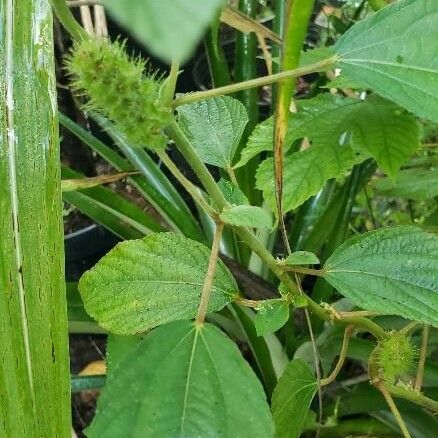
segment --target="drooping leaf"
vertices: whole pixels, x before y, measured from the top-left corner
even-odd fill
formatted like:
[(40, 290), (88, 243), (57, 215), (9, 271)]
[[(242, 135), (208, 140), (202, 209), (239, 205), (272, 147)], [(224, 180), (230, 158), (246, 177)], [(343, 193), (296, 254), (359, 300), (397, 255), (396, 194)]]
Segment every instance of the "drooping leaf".
[(186, 60), (194, 50), (199, 40), (211, 21), (225, 4), (225, 0), (193, 0), (189, 1), (183, 0), (145, 0), (141, 1), (135, 0), (104, 0), (104, 4), (112, 16), (132, 33), (141, 43), (145, 44), (153, 54), (162, 59), (169, 62), (175, 59), (182, 61)]
[(269, 333), (272, 333), (280, 329), (287, 321), (289, 317), (289, 304), (283, 299), (270, 299), (268, 300), (263, 300), (256, 309), (257, 313), (254, 319), (255, 326), (258, 336), (263, 336)]
[(420, 116), (438, 122), (438, 46), (436, 42), (438, 38), (438, 3), (434, 0), (400, 0), (359, 22), (343, 35), (335, 45), (334, 49), (340, 58), (338, 65), (350, 77), (366, 84), (378, 93)]
[[(193, 318), (196, 313), (207, 268), (210, 253), (210, 249), (199, 243), (175, 234), (167, 233), (156, 233), (139, 240), (133, 240), (120, 243), (106, 255), (90, 270), (83, 275), (79, 283), (79, 289), (87, 312), (97, 320), (101, 326), (113, 333), (125, 335), (146, 331), (156, 326), (173, 320)], [(223, 263), (218, 261), (211, 297), (209, 303), (209, 312), (217, 311), (230, 302), (237, 289), (236, 282)]]
[(317, 381), (306, 364), (298, 358), (290, 362), (280, 379), (274, 391), (272, 399), (272, 410), (276, 431), (276, 438), (298, 438), (300, 435), (308, 414), (310, 405), (317, 390)]
[(271, 228), (273, 224), (271, 214), (267, 211), (260, 207), (245, 205), (239, 205), (237, 206), (232, 206), (222, 211), (220, 217), (223, 222), (231, 225), (256, 228)]
[(438, 326), (438, 236), (410, 225), (373, 231), (350, 239), (342, 245), (329, 257), (324, 266), (324, 278), (341, 293), (362, 308), (383, 313), (399, 315), (406, 318)]
[(417, 200), (426, 200), (438, 196), (438, 168), (428, 169), (410, 169), (404, 170), (399, 173), (396, 181), (393, 181), (388, 178), (377, 179), (373, 185), (377, 192), (379, 194), (390, 197), (394, 197)]
[(319, 264), (320, 262), (318, 258), (314, 253), (307, 251), (296, 251), (291, 254), (285, 259), (285, 263), (288, 265), (300, 265), (315, 264)]
[[(354, 162), (354, 157), (352, 149), (345, 145), (340, 146), (332, 144), (328, 144), (325, 148), (313, 146), (306, 150), (287, 155), (284, 161), (283, 206), (283, 211), (287, 212), (292, 210), (300, 205), (313, 195), (317, 193), (327, 180), (341, 177), (350, 169)], [(257, 171), (256, 178), (256, 187), (263, 191), (264, 198), (275, 212), (275, 205), (274, 167), (272, 157), (261, 163)]]
[(248, 122), (248, 116), (245, 108), (241, 102), (229, 96), (223, 96), (215, 98), (209, 99), (192, 104), (184, 105), (178, 108), (178, 120), (181, 127), (191, 142), (201, 160), (208, 164), (217, 166), (226, 169), (232, 167), (233, 158), (244, 130)]
[(123, 437), (129, 427), (131, 438), (179, 437), (183, 438), (200, 437), (250, 437), (272, 438), (274, 434), (272, 421), (264, 392), (258, 380), (233, 343), (213, 325), (196, 326), (188, 321), (178, 321), (159, 327), (141, 341), (130, 351), (124, 351), (120, 361), (113, 357), (112, 374), (99, 399), (96, 417), (86, 434), (91, 438), (104, 436)]

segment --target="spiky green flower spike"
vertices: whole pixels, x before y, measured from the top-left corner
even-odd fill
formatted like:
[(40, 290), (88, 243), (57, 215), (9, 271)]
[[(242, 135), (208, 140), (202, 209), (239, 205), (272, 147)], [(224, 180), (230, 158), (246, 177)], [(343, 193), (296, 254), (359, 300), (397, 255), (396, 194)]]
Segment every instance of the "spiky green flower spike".
[(378, 361), (379, 371), (386, 381), (393, 382), (397, 377), (407, 373), (412, 369), (416, 353), (415, 349), (409, 337), (401, 333), (394, 333), (382, 341), (377, 348), (378, 354)]
[(76, 42), (66, 64), (69, 72), (72, 76), (72, 86), (76, 92), (87, 95), (89, 99), (85, 105), (86, 109), (99, 112), (113, 121), (118, 129), (125, 134), (127, 138), (133, 145), (153, 149), (162, 149), (166, 147), (167, 140), (163, 130), (169, 123), (171, 119), (171, 109), (163, 100), (161, 91), (163, 83), (155, 74), (149, 74), (146, 70), (146, 62), (138, 58), (132, 60), (125, 51), (124, 43), (119, 41), (111, 43), (101, 38), (89, 38)]

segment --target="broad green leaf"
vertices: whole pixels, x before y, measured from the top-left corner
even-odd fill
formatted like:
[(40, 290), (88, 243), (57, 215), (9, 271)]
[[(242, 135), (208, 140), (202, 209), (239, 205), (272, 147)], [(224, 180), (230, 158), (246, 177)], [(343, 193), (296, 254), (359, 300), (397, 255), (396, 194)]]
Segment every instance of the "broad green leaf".
[[(338, 144), (345, 144), (350, 143), (354, 149), (364, 154), (372, 155), (385, 172), (394, 177), (399, 168), (419, 146), (419, 129), (414, 117), (392, 103), (377, 96), (372, 96), (365, 100), (353, 98), (345, 98), (328, 94), (322, 94), (314, 98), (297, 103), (298, 112), (291, 115), (286, 142), (286, 151), (293, 141), (305, 137), (312, 141), (312, 145), (326, 147), (327, 143)], [(272, 150), (272, 138), (273, 128), (271, 118), (257, 126), (249, 138), (247, 146), (242, 152), (241, 160), (237, 166), (244, 164), (252, 157), (264, 151)]]
[(226, 0), (141, 0), (104, 0), (104, 4), (112, 16), (127, 29), (156, 56), (168, 62), (174, 59), (184, 61), (191, 55), (209, 24), (225, 4)]
[(283, 299), (270, 299), (268, 300), (263, 300), (256, 308), (257, 313), (254, 319), (255, 326), (258, 336), (263, 336), (269, 333), (272, 333), (280, 329), (287, 321), (289, 317), (289, 304)]
[(213, 325), (208, 324), (197, 326), (188, 321), (178, 321), (159, 327), (149, 334), (130, 351), (124, 351), (120, 360), (113, 359), (112, 373), (99, 399), (96, 416), (86, 435), (91, 438), (106, 436), (125, 437), (127, 429), (131, 438), (179, 437), (183, 438), (202, 437), (249, 437), (272, 438), (274, 434), (272, 421), (264, 392), (260, 383), (233, 343)]
[(285, 260), (285, 264), (290, 265), (302, 265), (315, 264), (319, 264), (320, 262), (318, 258), (314, 253), (307, 251), (296, 251), (289, 255)]
[(20, 0), (19, 2), (0, 1), (0, 239), (0, 437), (52, 437), (67, 438), (71, 436), (67, 323), (67, 306), (65, 292), (59, 149), (52, 27), (53, 23), (50, 5), (46, 0)]
[[(133, 240), (120, 243), (106, 255), (90, 270), (83, 275), (79, 283), (79, 289), (87, 312), (98, 321), (101, 326), (113, 333), (127, 335), (146, 331), (160, 324), (179, 319), (190, 319), (195, 316), (208, 264), (210, 250), (202, 244), (172, 233), (156, 233), (139, 240)], [(218, 260), (209, 306), (209, 312), (218, 311), (232, 300), (238, 289), (235, 280), (222, 262)]]
[(438, 236), (411, 226), (397, 227), (377, 230), (352, 238), (336, 249), (324, 265), (324, 278), (341, 293), (363, 309), (397, 315), (438, 327)]
[(436, 42), (438, 38), (438, 2), (434, 0), (399, 0), (355, 25), (339, 39), (334, 48), (340, 59), (337, 64), (349, 77), (364, 83), (384, 97), (390, 99), (419, 116), (438, 122), (438, 46)]
[(309, 410), (310, 405), (317, 390), (317, 382), (314, 376), (306, 364), (298, 358), (290, 362), (280, 379), (274, 391), (272, 399), (272, 410), (276, 431), (276, 438), (296, 438), (300, 437), (302, 429), (305, 423)]
[(234, 155), (248, 121), (248, 116), (245, 108), (241, 102), (229, 96), (222, 96), (220, 97), (204, 100), (193, 104), (184, 105), (178, 108), (178, 120), (181, 127), (189, 139), (202, 161), (208, 164), (220, 167), (226, 169), (231, 169)]
[(220, 215), (220, 219), (227, 224), (237, 226), (257, 228), (272, 228), (272, 215), (261, 207), (246, 205), (239, 205), (237, 206), (232, 206), (222, 211)]
[[(328, 144), (325, 148), (313, 146), (306, 150), (287, 155), (284, 161), (283, 210), (287, 212), (292, 210), (305, 202), (308, 198), (317, 193), (327, 180), (341, 177), (351, 168), (354, 163), (354, 157), (353, 152), (350, 147), (343, 145)], [(261, 163), (257, 171), (256, 178), (256, 187), (263, 191), (264, 198), (275, 212), (275, 197), (274, 170), (273, 159), (271, 158)]]
[(396, 181), (393, 181), (388, 178), (384, 178), (376, 180), (373, 185), (378, 194), (390, 197), (394, 197), (417, 200), (426, 200), (438, 196), (438, 168), (428, 169), (412, 169), (404, 170), (399, 173)]
[(340, 74), (332, 80), (319, 88), (328, 88), (328, 89), (332, 88), (343, 89), (348, 88), (356, 90), (365, 89), (370, 88), (365, 84), (356, 79), (352, 79), (344, 74)]

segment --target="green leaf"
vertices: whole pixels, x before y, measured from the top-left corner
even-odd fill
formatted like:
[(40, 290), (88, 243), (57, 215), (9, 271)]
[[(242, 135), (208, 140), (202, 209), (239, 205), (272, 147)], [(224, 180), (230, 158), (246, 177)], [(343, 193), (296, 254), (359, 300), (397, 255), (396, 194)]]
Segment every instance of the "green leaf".
[(289, 319), (289, 304), (283, 299), (271, 299), (267, 300), (264, 300), (256, 307), (257, 313), (254, 319), (255, 328), (258, 336), (263, 336), (269, 333), (272, 333), (280, 329)]
[(384, 97), (390, 99), (419, 116), (438, 122), (438, 46), (436, 42), (438, 38), (438, 2), (434, 0), (400, 0), (372, 15), (355, 25), (339, 39), (334, 48), (340, 59), (337, 64), (349, 77), (364, 83)]
[(222, 211), (220, 215), (220, 219), (227, 224), (237, 226), (260, 228), (272, 228), (272, 218), (270, 213), (260, 207), (245, 205), (239, 205), (237, 206), (232, 206)]
[(225, 0), (193, 0), (189, 1), (183, 0), (145, 0), (141, 1), (135, 0), (104, 0), (104, 4), (110, 13), (117, 21), (128, 29), (141, 43), (145, 44), (152, 53), (162, 59), (169, 62), (176, 58), (182, 62), (191, 55), (209, 24), (225, 4)]
[(223, 178), (221, 178), (217, 184), (224, 196), (227, 201), (228, 202), (233, 205), (248, 205), (249, 203), (248, 199), (245, 195), (236, 185), (229, 181)]
[[(285, 213), (292, 210), (300, 205), (313, 195), (315, 195), (328, 179), (342, 177), (350, 168), (354, 162), (353, 152), (350, 147), (331, 144), (327, 144), (325, 148), (313, 146), (306, 150), (287, 155), (284, 161), (283, 209)], [(261, 163), (257, 171), (256, 178), (256, 187), (263, 191), (264, 198), (275, 212), (275, 199), (274, 168), (273, 159), (270, 158)]]
[[(113, 333), (125, 335), (139, 333), (170, 321), (181, 319), (190, 319), (195, 316), (209, 260), (210, 250), (202, 244), (172, 233), (156, 233), (148, 236), (141, 240), (133, 240), (120, 243), (106, 255), (90, 270), (83, 275), (79, 283), (79, 289), (87, 312), (98, 321), (100, 325)], [(234, 279), (223, 263), (219, 259), (214, 279), (211, 297), (209, 303), (209, 313), (219, 310), (229, 303), (238, 290)]]
[(378, 194), (385, 196), (417, 200), (424, 200), (431, 199), (438, 196), (438, 168), (428, 169), (429, 170), (419, 169), (412, 169), (404, 170), (399, 173), (396, 181), (393, 181), (388, 178), (384, 178), (376, 180), (373, 185)]
[(158, 328), (148, 335), (129, 352), (124, 352), (120, 360), (115, 360), (111, 369), (112, 374), (98, 401), (97, 414), (92, 424), (87, 431), (87, 436), (91, 438), (106, 436), (125, 436), (128, 428), (131, 438), (179, 437), (183, 438), (200, 437), (250, 437), (272, 438), (274, 434), (272, 421), (264, 392), (260, 383), (233, 343), (213, 325), (207, 324), (198, 327), (188, 321), (177, 321)]
[(310, 405), (317, 390), (317, 381), (305, 363), (299, 359), (295, 359), (290, 362), (280, 379), (274, 391), (272, 399), (272, 412), (276, 429), (276, 438), (299, 438), (307, 417)]
[(336, 249), (324, 265), (324, 278), (341, 293), (359, 306), (368, 310), (397, 315), (438, 327), (438, 263), (438, 236), (411, 226), (403, 226), (377, 230), (352, 238)]
[(182, 129), (192, 144), (201, 160), (208, 164), (220, 167), (226, 169), (231, 169), (233, 158), (245, 128), (248, 122), (248, 116), (245, 108), (241, 102), (229, 96), (222, 96), (220, 97), (204, 100), (193, 104), (184, 105), (178, 108), (178, 120)]
[(296, 251), (289, 255), (285, 260), (285, 264), (290, 265), (302, 265), (315, 264), (319, 264), (320, 262), (318, 258), (314, 253), (307, 251)]
[[(283, 207), (285, 212), (292, 210), (317, 193), (328, 179), (341, 177), (355, 164), (371, 155), (377, 160), (381, 167), (393, 177), (401, 165), (419, 147), (419, 130), (415, 119), (397, 106), (377, 96), (372, 96), (366, 101), (353, 98), (344, 98), (324, 93), (313, 99), (300, 103), (297, 114), (292, 117), (290, 128), (292, 132), (290, 140), (306, 137), (313, 142), (309, 149), (285, 156), (284, 168)], [(263, 162), (257, 171), (257, 187), (264, 192), (265, 198), (271, 206), (275, 208), (275, 197), (272, 158)]]
[(68, 358), (67, 309), (65, 290), (60, 175), (59, 145), (56, 100), (56, 83), (53, 46), (53, 19), (49, 2), (30, 0), (0, 1), (0, 251), (0, 437), (69, 437), (71, 433), (71, 410), (69, 388), (70, 380)]

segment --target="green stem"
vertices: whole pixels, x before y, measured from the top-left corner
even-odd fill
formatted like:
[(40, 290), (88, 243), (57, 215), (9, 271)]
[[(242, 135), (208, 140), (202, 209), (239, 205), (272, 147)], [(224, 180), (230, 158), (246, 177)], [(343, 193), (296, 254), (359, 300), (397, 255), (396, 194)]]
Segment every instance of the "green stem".
[(323, 277), (325, 272), (326, 271), (322, 270), (307, 268), (299, 266), (284, 266), (285, 271), (290, 271), (306, 275), (311, 275), (321, 277)]
[(391, 394), (396, 397), (407, 400), (431, 410), (431, 411), (438, 413), (438, 401), (436, 401), (427, 397), (420, 392), (410, 388), (402, 386), (390, 385), (386, 384), (386, 387)]
[(74, 39), (88, 38), (87, 34), (80, 24), (76, 21), (69, 8), (65, 0), (50, 0), (53, 8), (59, 20), (62, 24), (65, 29), (69, 32)]
[(215, 232), (210, 256), (206, 275), (201, 295), (200, 303), (198, 309), (196, 320), (196, 325), (203, 325), (208, 309), (208, 304), (211, 293), (213, 281), (214, 276), (217, 264), (218, 257), (221, 238), (224, 227), (224, 224), (220, 222), (217, 225)]
[(330, 68), (337, 61), (337, 57), (333, 56), (324, 60), (295, 69), (261, 77), (246, 81), (233, 84), (226, 86), (204, 91), (189, 93), (174, 100), (173, 105), (174, 107), (207, 99), (224, 95), (230, 94), (247, 89), (275, 83), (288, 78), (301, 76)]
[(345, 330), (341, 350), (338, 361), (333, 371), (328, 377), (321, 380), (320, 383), (321, 386), (324, 386), (334, 382), (340, 371), (344, 363), (348, 349), (349, 341), (352, 334), (354, 330), (354, 326), (347, 326)]
[(167, 78), (165, 93), (165, 102), (168, 102), (169, 105), (171, 105), (174, 97), (179, 71), (179, 62), (175, 60), (173, 60), (171, 64), (171, 68), (169, 74)]
[(416, 378), (414, 388), (416, 391), (420, 391), (423, 383), (424, 369), (426, 360), (428, 343), (429, 335), (429, 326), (424, 326), (422, 333), (422, 337), (420, 353), (419, 361), (418, 365)]
[(394, 402), (394, 401), (385, 385), (379, 385), (378, 388), (384, 397), (391, 411), (394, 416), (399, 427), (403, 434), (404, 438), (411, 438), (411, 436), (403, 419), (397, 407)]

